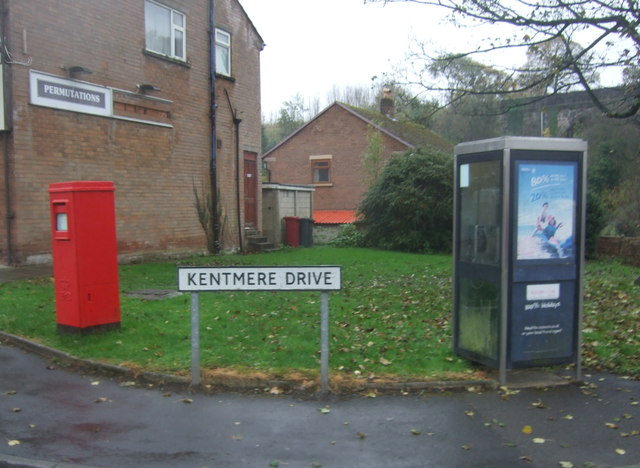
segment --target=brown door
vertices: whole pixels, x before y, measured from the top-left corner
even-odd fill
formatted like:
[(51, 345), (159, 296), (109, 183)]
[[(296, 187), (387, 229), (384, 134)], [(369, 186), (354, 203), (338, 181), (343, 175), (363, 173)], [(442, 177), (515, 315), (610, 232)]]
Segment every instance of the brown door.
[(257, 154), (250, 152), (244, 152), (244, 199), (245, 225), (256, 226), (257, 224), (257, 193), (258, 181)]

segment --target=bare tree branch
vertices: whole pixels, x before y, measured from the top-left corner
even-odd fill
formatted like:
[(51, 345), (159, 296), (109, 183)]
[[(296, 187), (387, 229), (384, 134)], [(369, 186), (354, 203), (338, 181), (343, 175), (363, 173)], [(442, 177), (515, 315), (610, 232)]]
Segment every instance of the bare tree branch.
[[(640, 73), (627, 73), (635, 78), (626, 84), (626, 102), (613, 105), (601, 101), (592, 90), (597, 72), (613, 67), (640, 68), (640, 11), (638, 0), (500, 0), (363, 0), (367, 3), (379, 3), (406, 2), (441, 8), (448, 12), (451, 21), (457, 23), (462, 20), (476, 24), (501, 24), (513, 26), (521, 33), (519, 37), (504, 37), (496, 42), (457, 54), (447, 54), (447, 60), (457, 59), (462, 60), (494, 51), (522, 48), (535, 52), (551, 41), (563, 41), (564, 51), (548, 58), (554, 62), (546, 70), (539, 67), (520, 67), (511, 69), (512, 79), (500, 82), (492, 89), (478, 89), (462, 87), (454, 91), (465, 94), (488, 94), (513, 95), (522, 94), (552, 83), (551, 92), (556, 92), (560, 89), (567, 90), (574, 86), (580, 86), (586, 91), (600, 111), (611, 118), (624, 118), (637, 116), (640, 111)], [(424, 72), (430, 67), (424, 67), (418, 74), (424, 78), (420, 84), (430, 90), (453, 91), (445, 86), (435, 86), (426, 79)], [(580, 33), (582, 40), (589, 40), (583, 47), (576, 47), (573, 37)], [(438, 60), (425, 54), (421, 59), (434, 63)]]

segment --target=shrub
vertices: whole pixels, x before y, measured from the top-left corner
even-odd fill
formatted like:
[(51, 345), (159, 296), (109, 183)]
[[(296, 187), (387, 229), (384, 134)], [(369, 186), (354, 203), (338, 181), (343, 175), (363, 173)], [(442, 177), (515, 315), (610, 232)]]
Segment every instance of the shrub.
[(341, 226), (338, 234), (335, 238), (331, 240), (330, 245), (338, 247), (364, 247), (364, 242), (363, 235), (358, 229), (355, 224), (346, 224)]
[(371, 186), (359, 208), (364, 223), (363, 238), (365, 245), (391, 250), (414, 252), (450, 252), (452, 243), (453, 194), (453, 159), (452, 155), (433, 148), (425, 148), (405, 153), (390, 160), (375, 184)]
[(600, 234), (606, 225), (607, 221), (604, 209), (600, 198), (596, 192), (590, 188), (587, 191), (586, 212), (585, 254), (586, 258), (594, 258), (597, 250), (597, 241)]

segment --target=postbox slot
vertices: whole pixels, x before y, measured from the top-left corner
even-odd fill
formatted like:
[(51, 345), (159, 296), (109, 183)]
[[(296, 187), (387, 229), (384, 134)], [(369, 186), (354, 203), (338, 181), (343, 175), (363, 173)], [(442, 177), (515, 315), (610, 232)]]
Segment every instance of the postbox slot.
[(70, 240), (70, 234), (69, 227), (70, 229), (68, 202), (66, 199), (61, 201), (54, 201), (52, 209), (54, 232), (54, 239), (59, 240)]

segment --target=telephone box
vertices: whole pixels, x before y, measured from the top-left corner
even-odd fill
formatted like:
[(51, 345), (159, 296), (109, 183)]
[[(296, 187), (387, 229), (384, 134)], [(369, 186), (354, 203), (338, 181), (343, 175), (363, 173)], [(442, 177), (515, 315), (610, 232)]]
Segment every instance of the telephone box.
[(51, 184), (49, 188), (52, 238), (53, 265), (57, 322), (59, 332), (76, 332), (85, 333), (120, 327), (120, 310), (114, 196), (115, 189), (113, 182), (93, 181), (77, 181)]
[(583, 289), (587, 142), (575, 139), (523, 137), (504, 137), (458, 144), (455, 151), (454, 242), (454, 352), (463, 357), (500, 370), (500, 383), (506, 386), (507, 370), (561, 364), (575, 364), (576, 378), (580, 378), (580, 335)]

